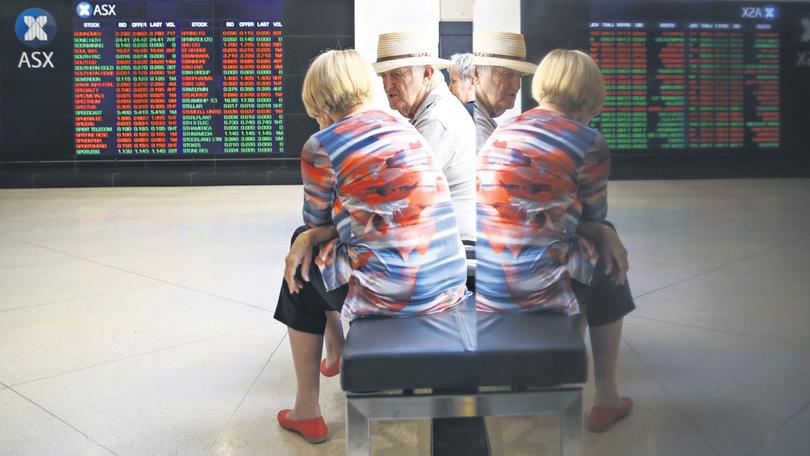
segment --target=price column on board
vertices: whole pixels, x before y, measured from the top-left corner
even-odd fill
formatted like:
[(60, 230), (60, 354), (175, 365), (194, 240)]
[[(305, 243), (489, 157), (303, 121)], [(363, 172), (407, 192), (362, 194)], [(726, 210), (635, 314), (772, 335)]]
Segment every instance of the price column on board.
[(751, 142), (758, 148), (775, 148), (780, 146), (780, 120), (779, 63), (780, 59), (779, 48), (779, 34), (771, 29), (770, 24), (762, 24), (757, 27), (749, 51), (751, 58), (746, 62), (744, 75), (745, 95), (749, 101), (748, 106), (754, 107), (746, 113), (746, 129)]
[(223, 138), (215, 134), (214, 125), (220, 122), (222, 112), (217, 95), (215, 75), (213, 71), (214, 37), (208, 22), (191, 22), (189, 28), (182, 28), (179, 33), (180, 41), (180, 92), (182, 153), (186, 155), (205, 154), (218, 152)]
[(75, 145), (77, 155), (110, 155), (115, 153), (115, 142), (112, 123), (115, 114), (110, 103), (115, 99), (115, 67), (110, 54), (115, 51), (111, 35), (106, 35), (98, 28), (100, 24), (93, 22), (85, 22), (82, 28), (73, 32), (74, 105)]
[(686, 125), (686, 84), (687, 80), (685, 59), (686, 47), (685, 33), (676, 22), (663, 22), (656, 25), (656, 31), (650, 42), (650, 67), (654, 70), (650, 72), (649, 93), (650, 130), (649, 135), (650, 143), (664, 149), (680, 149), (685, 147)]

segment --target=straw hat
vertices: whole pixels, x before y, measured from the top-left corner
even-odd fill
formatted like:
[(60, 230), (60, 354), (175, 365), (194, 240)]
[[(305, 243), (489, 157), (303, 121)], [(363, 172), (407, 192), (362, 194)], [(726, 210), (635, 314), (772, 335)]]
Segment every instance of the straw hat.
[(524, 37), (521, 33), (497, 32), (474, 32), (473, 37), (473, 63), (477, 65), (500, 66), (514, 70), (524, 75), (533, 75), (538, 65), (526, 61), (526, 49)]
[(437, 47), (436, 41), (431, 41), (423, 33), (405, 32), (379, 34), (377, 56), (377, 61), (372, 64), (376, 73), (380, 74), (400, 67), (430, 65), (439, 70), (447, 68), (451, 65), (451, 61), (436, 57)]

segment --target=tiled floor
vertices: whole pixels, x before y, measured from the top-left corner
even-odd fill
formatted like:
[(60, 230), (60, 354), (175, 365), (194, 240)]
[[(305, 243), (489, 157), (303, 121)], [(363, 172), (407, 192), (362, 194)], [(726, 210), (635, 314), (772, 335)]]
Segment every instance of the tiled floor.
[[(293, 403), (294, 383), (290, 351), (284, 328), (271, 319), (289, 237), (300, 218), (301, 187), (257, 187), (0, 190), (0, 455), (156, 455), (160, 454), (267, 455), (345, 454), (344, 402), (337, 378), (323, 381), (321, 403), (332, 433), (329, 442), (315, 447), (278, 428), (274, 412)], [(729, 180), (610, 182), (610, 219), (616, 223), (631, 255), (630, 277), (639, 309), (626, 319), (620, 362), (621, 389), (637, 402), (633, 415), (604, 435), (586, 435), (586, 455), (810, 455), (810, 279), (810, 180)], [(547, 416), (487, 419), (494, 452), (499, 455), (558, 454), (557, 419)], [(428, 453), (429, 427), (426, 421), (382, 423), (372, 427), (374, 453), (380, 455), (418, 455)], [(588, 385), (586, 406), (593, 395)]]

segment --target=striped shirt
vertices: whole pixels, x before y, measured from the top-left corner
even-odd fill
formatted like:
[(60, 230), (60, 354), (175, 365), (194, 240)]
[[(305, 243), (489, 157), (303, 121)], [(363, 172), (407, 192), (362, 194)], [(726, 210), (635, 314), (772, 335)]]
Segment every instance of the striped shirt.
[(302, 150), (301, 163), (305, 196), (303, 212), (304, 222), (310, 227), (333, 224), (337, 227), (339, 237), (322, 245), (315, 261), (321, 271), (327, 291), (348, 283), (349, 287), (342, 314), (349, 320), (368, 315), (408, 315), (438, 312), (458, 304), (465, 295), (466, 263), (446, 179), (434, 162), (433, 153), (413, 126), (381, 111), (363, 111), (346, 117), (310, 137)]
[(572, 314), (578, 313), (579, 307), (570, 283), (571, 278), (589, 285), (598, 255), (590, 242), (575, 233), (579, 221), (604, 221), (607, 214), (607, 182), (610, 166), (610, 158), (606, 143), (597, 131), (569, 117), (535, 107), (495, 131), (479, 153), (477, 203), (478, 225), (477, 262), (477, 309), (484, 311), (556, 310)]

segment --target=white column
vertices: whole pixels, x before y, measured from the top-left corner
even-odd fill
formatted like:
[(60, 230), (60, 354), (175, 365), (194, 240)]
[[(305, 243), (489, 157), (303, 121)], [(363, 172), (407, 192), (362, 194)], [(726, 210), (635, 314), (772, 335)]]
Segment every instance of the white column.
[[(436, 54), (438, 55), (439, 22), (441, 6), (440, 2), (433, 0), (408, 0), (400, 2), (373, 0), (355, 0), (355, 47), (360, 54), (370, 62), (376, 61), (377, 40), (379, 34), (391, 32), (416, 31), (430, 36), (436, 41)], [(382, 87), (382, 81), (378, 79), (375, 103), (379, 108), (396, 113), (388, 108), (387, 98)]]

